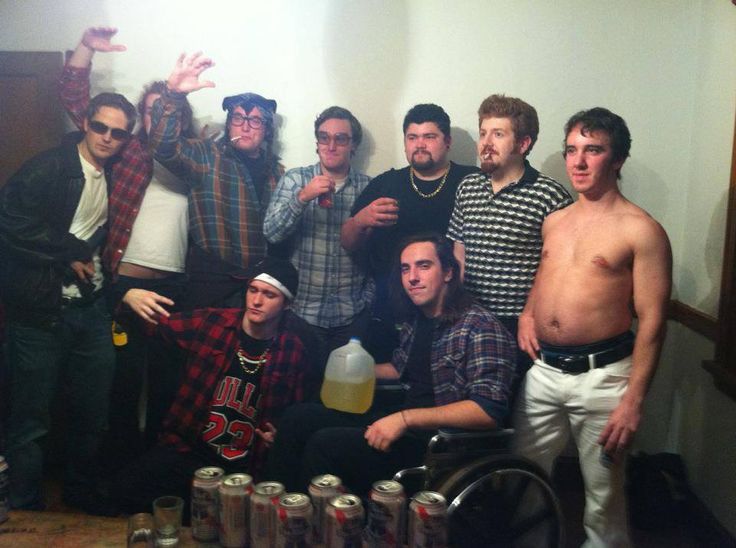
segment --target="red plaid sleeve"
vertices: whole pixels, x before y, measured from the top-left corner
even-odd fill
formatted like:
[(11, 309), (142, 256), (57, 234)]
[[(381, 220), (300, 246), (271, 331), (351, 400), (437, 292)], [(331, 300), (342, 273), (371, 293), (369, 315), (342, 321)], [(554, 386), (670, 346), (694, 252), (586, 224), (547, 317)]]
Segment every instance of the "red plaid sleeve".
[(73, 67), (66, 65), (63, 70), (58, 83), (60, 99), (63, 106), (75, 125), (81, 130), (82, 128), (90, 98), (90, 85), (89, 81), (90, 73), (90, 67), (82, 68)]

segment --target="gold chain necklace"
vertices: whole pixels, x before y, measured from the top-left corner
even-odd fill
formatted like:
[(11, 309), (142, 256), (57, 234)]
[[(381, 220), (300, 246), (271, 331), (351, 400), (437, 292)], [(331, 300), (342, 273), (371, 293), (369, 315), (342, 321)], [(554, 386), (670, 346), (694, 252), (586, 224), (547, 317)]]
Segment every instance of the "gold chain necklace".
[(412, 187), (417, 194), (424, 199), (428, 199), (432, 198), (440, 192), (444, 185), (448, 176), (451, 166), (448, 165), (448, 167), (437, 188), (432, 192), (427, 194), (420, 191), (415, 183), (414, 178), (414, 168), (410, 166), (410, 182)]
[[(236, 353), (241, 367), (244, 372), (248, 374), (253, 374), (257, 372), (266, 361), (269, 350), (268, 348), (256, 358), (252, 358), (245, 353), (240, 347)], [(247, 365), (255, 366), (252, 368)]]

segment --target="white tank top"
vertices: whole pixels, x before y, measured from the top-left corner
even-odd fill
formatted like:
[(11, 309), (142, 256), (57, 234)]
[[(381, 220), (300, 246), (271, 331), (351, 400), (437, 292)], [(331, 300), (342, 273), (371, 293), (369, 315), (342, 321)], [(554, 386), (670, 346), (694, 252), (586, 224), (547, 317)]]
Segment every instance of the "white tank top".
[(143, 198), (138, 215), (133, 225), (129, 242), (122, 259), (125, 262), (165, 271), (179, 273), (184, 272), (187, 248), (188, 206), (187, 188), (178, 178), (157, 162), (154, 162), (153, 176)]

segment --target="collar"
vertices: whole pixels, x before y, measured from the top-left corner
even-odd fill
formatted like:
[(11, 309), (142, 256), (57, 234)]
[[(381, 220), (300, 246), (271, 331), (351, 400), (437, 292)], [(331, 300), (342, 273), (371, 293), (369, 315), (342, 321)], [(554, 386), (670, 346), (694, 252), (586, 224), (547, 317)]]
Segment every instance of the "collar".
[[(520, 179), (511, 183), (498, 192), (503, 192), (508, 189), (520, 186), (534, 183), (537, 179), (539, 175), (539, 171), (534, 168), (530, 165), (529, 161), (525, 159), (524, 162), (524, 171)], [(491, 183), (490, 175), (484, 174), (489, 183)]]

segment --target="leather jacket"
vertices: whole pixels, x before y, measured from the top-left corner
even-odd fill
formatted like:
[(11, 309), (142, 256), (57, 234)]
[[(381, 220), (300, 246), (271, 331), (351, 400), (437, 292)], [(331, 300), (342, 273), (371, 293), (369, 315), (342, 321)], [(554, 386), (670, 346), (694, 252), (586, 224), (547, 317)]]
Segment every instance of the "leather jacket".
[(58, 317), (62, 303), (62, 283), (71, 273), (70, 262), (75, 261), (90, 261), (93, 253), (92, 247), (69, 232), (85, 183), (77, 145), (84, 136), (80, 131), (65, 135), (60, 146), (43, 152), (27, 161), (0, 189), (0, 295), (10, 319), (34, 323), (52, 322)]

